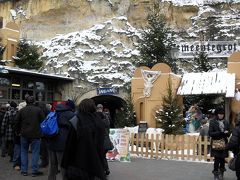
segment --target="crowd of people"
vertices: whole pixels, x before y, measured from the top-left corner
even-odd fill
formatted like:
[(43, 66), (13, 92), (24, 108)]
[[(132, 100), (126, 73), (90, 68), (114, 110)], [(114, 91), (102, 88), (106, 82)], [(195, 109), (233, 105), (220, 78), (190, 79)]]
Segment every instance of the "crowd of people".
[[(226, 163), (225, 158), (229, 157), (229, 151), (233, 151), (234, 157), (237, 157), (236, 164), (236, 175), (238, 180), (240, 180), (240, 121), (240, 113), (239, 113), (236, 126), (235, 128), (231, 129), (228, 121), (226, 121), (224, 108), (218, 106), (216, 109), (212, 109), (208, 111), (207, 115), (204, 116), (197, 105), (192, 105), (186, 113), (186, 127), (185, 129), (186, 133), (199, 133), (199, 135), (203, 140), (206, 135), (211, 144), (207, 148), (208, 153), (210, 153), (211, 157), (214, 157), (213, 169), (212, 172), (214, 176), (214, 180), (223, 180), (224, 176), (224, 172), (226, 171), (225, 165)], [(204, 152), (203, 145), (202, 148), (202, 153)]]
[[(109, 137), (110, 120), (109, 114), (107, 110), (103, 111), (103, 105), (99, 104), (96, 106), (92, 99), (86, 99), (82, 100), (77, 108), (72, 100), (67, 100), (65, 103), (57, 104), (54, 110), (57, 116), (58, 131), (57, 135), (50, 137), (43, 135), (40, 126), (49, 113), (53, 111), (51, 105), (35, 101), (33, 96), (28, 96), (24, 102), (18, 105), (13, 101), (8, 104), (2, 104), (0, 108), (0, 132), (1, 158), (9, 157), (9, 162), (11, 162), (14, 170), (19, 171), (22, 176), (28, 176), (30, 171), (32, 177), (40, 176), (44, 173), (39, 169), (42, 167), (48, 167), (48, 180), (56, 180), (57, 176), (64, 180), (91, 180), (96, 179), (105, 180), (110, 173), (106, 156), (106, 152), (114, 148)], [(28, 169), (29, 157), (29, 153), (31, 153), (31, 170)]]
[[(44, 136), (41, 130), (40, 125), (52, 110), (51, 105), (35, 101), (33, 96), (27, 96), (25, 102), (18, 105), (13, 101), (8, 104), (2, 104), (0, 108), (0, 129), (1, 157), (5, 158), (9, 155), (9, 161), (13, 163), (13, 168), (18, 171), (24, 176), (29, 176), (28, 161), (29, 152), (31, 152), (31, 173), (32, 177), (39, 176), (43, 174), (39, 169), (48, 166), (48, 180), (56, 180), (58, 175), (63, 180), (92, 180), (96, 179), (105, 180), (110, 173), (109, 167), (106, 158), (106, 153), (114, 147), (109, 138), (109, 130), (111, 126), (109, 111), (100, 104), (96, 106), (94, 100), (90, 99), (86, 99), (82, 100), (77, 108), (72, 100), (68, 100), (64, 103), (58, 104), (54, 110), (57, 116), (58, 134), (51, 137)], [(225, 113), (223, 108), (217, 108), (204, 116), (196, 105), (193, 105), (186, 114), (186, 122), (187, 120), (186, 132), (199, 132), (200, 136), (208, 136), (210, 141), (210, 145), (208, 150), (214, 158), (213, 170), (212, 171), (215, 180), (222, 180), (226, 170), (225, 165), (225, 160), (228, 156), (231, 150), (236, 158), (236, 175), (238, 180), (240, 180), (240, 113), (235, 128), (231, 129), (228, 122), (225, 118)], [(221, 142), (223, 142), (224, 146), (222, 149)]]

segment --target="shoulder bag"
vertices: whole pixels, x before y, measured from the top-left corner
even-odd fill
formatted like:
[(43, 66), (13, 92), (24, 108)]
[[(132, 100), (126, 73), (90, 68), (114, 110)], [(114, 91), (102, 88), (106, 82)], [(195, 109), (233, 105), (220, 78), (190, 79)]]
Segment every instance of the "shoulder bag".
[(213, 139), (212, 140), (212, 149), (215, 150), (224, 150), (226, 146), (225, 140), (223, 138), (221, 139), (217, 139), (219, 140)]
[(231, 159), (230, 160), (228, 163), (228, 166), (230, 170), (235, 171), (236, 169), (235, 168), (236, 160), (238, 156), (236, 156)]

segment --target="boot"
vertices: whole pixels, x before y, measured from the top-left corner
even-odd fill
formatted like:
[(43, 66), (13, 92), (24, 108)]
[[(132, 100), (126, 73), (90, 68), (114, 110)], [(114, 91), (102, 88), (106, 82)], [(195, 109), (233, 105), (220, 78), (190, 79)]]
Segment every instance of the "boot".
[(220, 180), (219, 177), (219, 172), (217, 171), (213, 171), (214, 176), (214, 180)]
[(223, 180), (224, 176), (224, 171), (226, 171), (225, 167), (224, 169), (221, 169), (220, 167), (219, 174), (219, 180)]
[(219, 180), (223, 180), (224, 173), (225, 172), (221, 171), (219, 173)]

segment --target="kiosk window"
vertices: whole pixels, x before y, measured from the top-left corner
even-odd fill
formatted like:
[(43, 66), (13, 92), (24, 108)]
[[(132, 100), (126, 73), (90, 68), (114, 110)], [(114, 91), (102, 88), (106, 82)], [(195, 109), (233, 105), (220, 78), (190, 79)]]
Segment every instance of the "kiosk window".
[(12, 99), (19, 100), (20, 98), (20, 90), (18, 89), (12, 89)]
[(45, 101), (45, 92), (39, 91), (41, 92), (36, 92), (36, 97), (35, 97), (37, 101)]
[(45, 88), (45, 86), (43, 82), (36, 82), (36, 89), (40, 91), (43, 91)]
[(0, 86), (9, 86), (10, 82), (7, 78), (0, 78)]
[(0, 87), (0, 99), (8, 99), (8, 88), (2, 87)]
[(23, 82), (23, 88), (28, 89), (34, 89), (34, 83), (32, 82)]
[(34, 96), (33, 95), (33, 91), (29, 90), (23, 90), (22, 93), (22, 100), (25, 100), (26, 95)]
[(52, 102), (53, 100), (53, 93), (52, 92), (48, 92), (47, 95), (47, 101)]
[(20, 88), (21, 86), (20, 79), (18, 78), (13, 78), (12, 81), (12, 87), (16, 88)]

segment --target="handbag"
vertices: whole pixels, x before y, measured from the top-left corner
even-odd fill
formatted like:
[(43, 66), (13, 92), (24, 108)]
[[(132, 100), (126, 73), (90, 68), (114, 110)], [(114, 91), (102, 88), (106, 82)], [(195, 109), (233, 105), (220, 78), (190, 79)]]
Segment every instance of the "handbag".
[(235, 167), (237, 156), (236, 156), (231, 159), (230, 160), (228, 163), (229, 170), (230, 169), (233, 171), (237, 170), (235, 168)]
[(212, 149), (215, 150), (224, 150), (226, 146), (225, 140), (223, 138), (218, 140), (213, 139), (212, 142)]

